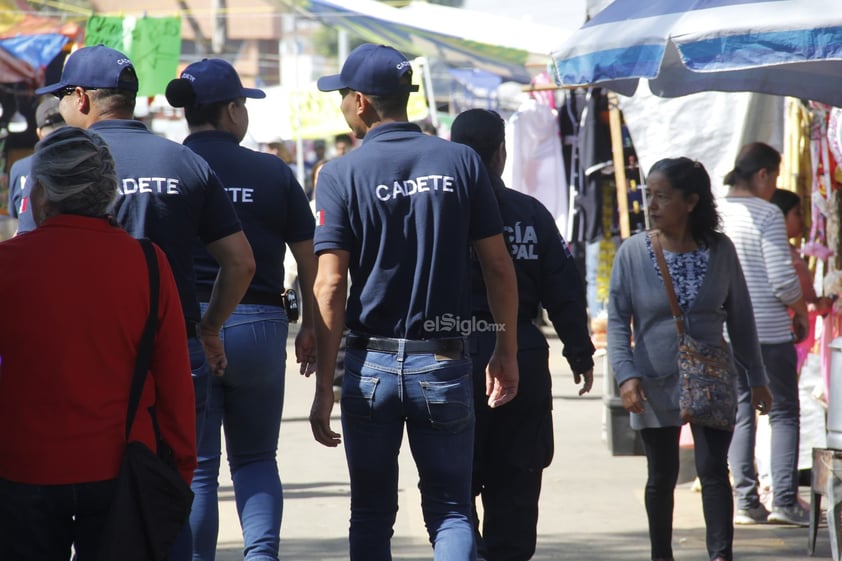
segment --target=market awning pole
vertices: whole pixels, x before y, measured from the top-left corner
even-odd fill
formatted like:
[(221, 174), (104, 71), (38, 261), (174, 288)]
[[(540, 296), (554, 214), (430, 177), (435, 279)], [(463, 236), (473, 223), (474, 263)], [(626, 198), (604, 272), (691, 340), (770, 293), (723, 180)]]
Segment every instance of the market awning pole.
[[(301, 106), (301, 96), (296, 94), (295, 108), (297, 132), (295, 141), (296, 143), (296, 176), (299, 183), (303, 188), (305, 186), (306, 176), (304, 152), (304, 147), (302, 135)], [(293, 38), (295, 79), (294, 83), (297, 92), (301, 92), (299, 60), (301, 55), (298, 33), (298, 20), (297, 16), (294, 12), (292, 16)]]
[(433, 83), (430, 66), (427, 57), (418, 57), (415, 59), (421, 68), (422, 72), (422, 77), (424, 84), (424, 90), (429, 111), (431, 123), (437, 130), (440, 126), (440, 122), (438, 118), (437, 109), (433, 87)]
[(621, 119), (617, 95), (612, 92), (608, 92), (609, 119), (610, 135), (614, 167), (621, 239), (627, 239), (630, 235), (630, 230), (628, 204), (628, 190), (625, 167)]

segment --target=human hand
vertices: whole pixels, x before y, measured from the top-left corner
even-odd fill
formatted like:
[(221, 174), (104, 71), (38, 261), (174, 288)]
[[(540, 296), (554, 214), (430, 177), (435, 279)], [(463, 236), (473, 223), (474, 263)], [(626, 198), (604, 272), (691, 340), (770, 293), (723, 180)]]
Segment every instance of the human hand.
[(300, 364), (300, 374), (308, 377), (316, 371), (316, 342), (315, 329), (311, 327), (307, 328), (302, 327), (296, 336), (295, 345), (296, 362)]
[(822, 316), (826, 316), (831, 310), (833, 305), (833, 299), (829, 297), (819, 297), (815, 303), (808, 306), (808, 309), (814, 308), (817, 313)]
[(805, 340), (807, 336), (809, 327), (809, 320), (806, 313), (798, 313), (794, 315), (792, 322), (792, 329), (794, 336), (794, 342), (799, 343)]
[(635, 413), (639, 414), (643, 413), (645, 408), (644, 403), (647, 399), (641, 383), (640, 378), (630, 378), (621, 384), (619, 388), (621, 400), (624, 408), (631, 413)]
[(578, 395), (581, 396), (587, 393), (589, 393), (592, 388), (593, 382), (593, 367), (587, 371), (582, 373), (574, 373), (574, 382), (578, 385), (583, 379), (584, 383), (583, 386), (579, 391)]
[(214, 376), (220, 377), (224, 375), (225, 368), (227, 367), (227, 359), (225, 353), (223, 344), (218, 331), (209, 330), (200, 326), (199, 333), (201, 343), (205, 352), (206, 358), (211, 374)]
[(754, 387), (751, 387), (751, 398), (752, 408), (758, 411), (762, 415), (768, 414), (771, 409), (773, 400), (772, 401), (772, 396), (767, 386), (758, 386)]
[(341, 442), (341, 434), (332, 431), (330, 427), (330, 417), (334, 402), (334, 397), (332, 387), (326, 389), (317, 385), (315, 394), (309, 417), (312, 432), (316, 441), (328, 447), (337, 447)]
[(516, 355), (503, 354), (495, 351), (489, 360), (486, 370), (486, 393), (489, 407), (494, 408), (505, 404), (514, 399), (517, 394), (519, 378), (519, 374)]

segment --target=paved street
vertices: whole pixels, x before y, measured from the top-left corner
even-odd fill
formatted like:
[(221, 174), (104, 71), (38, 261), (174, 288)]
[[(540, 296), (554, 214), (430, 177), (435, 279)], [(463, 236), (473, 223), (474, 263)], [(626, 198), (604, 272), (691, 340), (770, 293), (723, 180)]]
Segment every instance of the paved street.
[[(612, 456), (603, 438), (603, 359), (598, 358), (594, 394), (579, 398), (557, 340), (551, 339), (554, 379), (556, 453), (553, 464), (545, 471), (536, 561), (564, 560), (587, 561), (644, 561), (650, 558), (643, 498), (646, 462), (642, 456)], [(313, 441), (307, 419), (312, 396), (313, 380), (298, 376), (290, 346), (285, 407), (278, 454), (285, 493), (284, 519), (281, 534), (281, 561), (337, 561), (347, 559), (347, 533), (349, 513), (348, 477), (342, 449), (328, 449)], [(421, 515), (415, 468), (406, 444), (401, 454), (400, 508), (392, 545), (394, 559), (405, 561), (432, 560)], [(806, 528), (769, 525), (736, 528), (735, 559), (739, 561), (806, 560)], [(700, 497), (686, 482), (676, 492), (674, 544), (676, 561), (705, 561), (704, 530)], [(225, 474), (221, 481), (221, 522), (218, 561), (242, 560), (242, 543), (229, 475)], [(820, 529), (815, 559), (831, 559), (827, 528)], [(338, 404), (334, 410), (334, 430), (339, 431)], [(807, 488), (802, 488), (802, 496), (807, 497)]]

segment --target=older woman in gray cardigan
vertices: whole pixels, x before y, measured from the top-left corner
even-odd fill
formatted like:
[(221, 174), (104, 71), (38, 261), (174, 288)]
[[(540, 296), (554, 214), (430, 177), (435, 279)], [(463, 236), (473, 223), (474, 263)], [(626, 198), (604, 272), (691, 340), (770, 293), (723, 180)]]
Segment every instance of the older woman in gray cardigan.
[[(679, 412), (678, 337), (670, 306), (648, 233), (638, 234), (625, 241), (619, 249), (612, 270), (608, 311), (608, 357), (619, 387), (624, 407), (631, 413), (632, 428), (640, 430), (649, 467), (645, 496), (653, 561), (672, 561), (673, 495), (679, 468), (678, 446), (681, 423)], [(734, 246), (726, 236), (718, 232), (719, 220), (707, 173), (702, 165), (686, 158), (660, 160), (652, 168), (647, 181), (649, 215), (662, 246), (689, 336), (717, 346), (727, 325), (735, 360), (745, 366), (752, 389), (753, 405), (763, 413), (772, 406), (747, 288)], [(696, 466), (702, 486), (703, 506), (707, 528), (707, 548), (712, 561), (732, 561), (733, 523), (733, 497), (728, 475), (727, 454), (732, 432), (691, 424), (695, 445)]]

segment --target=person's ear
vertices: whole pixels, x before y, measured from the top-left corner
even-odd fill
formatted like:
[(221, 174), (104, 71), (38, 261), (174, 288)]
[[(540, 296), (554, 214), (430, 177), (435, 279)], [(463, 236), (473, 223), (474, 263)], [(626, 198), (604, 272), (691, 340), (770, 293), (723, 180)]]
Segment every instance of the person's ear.
[(688, 213), (692, 213), (698, 203), (700, 199), (699, 195), (697, 193), (693, 193), (687, 198), (688, 206)]
[(363, 115), (367, 111), (373, 108), (370, 99), (364, 94), (355, 91), (353, 92), (355, 97), (354, 99), (357, 115)]
[(241, 103), (239, 100), (234, 100), (227, 103), (225, 112), (229, 121), (235, 124), (241, 124), (242, 118), (245, 112), (238, 110)]
[(80, 87), (76, 87), (75, 91), (71, 95), (73, 104), (79, 113), (86, 115), (90, 114), (93, 108), (93, 102), (91, 97), (92, 93), (91, 92)]

